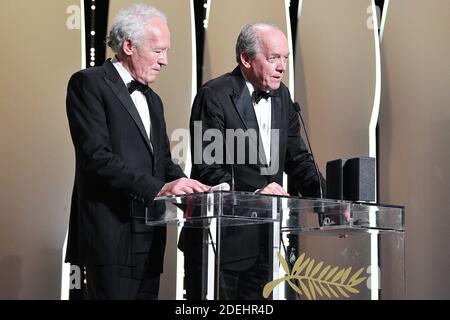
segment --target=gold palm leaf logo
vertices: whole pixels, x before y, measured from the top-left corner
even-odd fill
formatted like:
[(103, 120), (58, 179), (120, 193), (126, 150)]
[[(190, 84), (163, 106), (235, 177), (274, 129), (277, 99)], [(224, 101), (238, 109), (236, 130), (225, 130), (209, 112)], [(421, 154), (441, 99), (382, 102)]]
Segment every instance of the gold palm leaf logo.
[(329, 265), (322, 269), (324, 263), (320, 262), (316, 264), (314, 259), (309, 258), (305, 259), (305, 252), (296, 260), (291, 272), (289, 272), (289, 266), (280, 253), (278, 253), (278, 258), (286, 274), (284, 277), (272, 281), (266, 284), (263, 290), (264, 299), (268, 297), (275, 287), (284, 281), (287, 281), (291, 288), (300, 295), (305, 295), (308, 300), (316, 300), (317, 296), (330, 298), (333, 296), (336, 298), (344, 297), (348, 299), (350, 294), (358, 294), (359, 290), (355, 288), (367, 278), (360, 276), (363, 271), (363, 267), (350, 276), (353, 267), (344, 268), (334, 267), (333, 268)]

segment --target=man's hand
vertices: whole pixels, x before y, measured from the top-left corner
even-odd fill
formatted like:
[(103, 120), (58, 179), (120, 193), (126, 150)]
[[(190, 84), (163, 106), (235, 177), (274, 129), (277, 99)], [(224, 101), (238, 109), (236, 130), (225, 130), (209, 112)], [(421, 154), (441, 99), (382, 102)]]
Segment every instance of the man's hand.
[(210, 187), (201, 183), (197, 180), (185, 178), (181, 178), (165, 184), (157, 195), (158, 196), (163, 196), (178, 195), (194, 193), (199, 192), (204, 192), (209, 191)]
[(272, 182), (263, 188), (256, 190), (255, 193), (261, 194), (278, 195), (285, 196), (289, 196), (289, 194), (278, 184), (274, 182)]

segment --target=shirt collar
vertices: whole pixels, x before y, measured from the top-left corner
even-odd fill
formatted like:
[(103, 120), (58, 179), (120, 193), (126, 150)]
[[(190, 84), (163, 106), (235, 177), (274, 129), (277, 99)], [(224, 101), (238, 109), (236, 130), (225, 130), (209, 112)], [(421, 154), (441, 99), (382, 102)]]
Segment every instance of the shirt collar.
[[(241, 71), (243, 77), (245, 81), (245, 82), (250, 94), (250, 96), (252, 96), (254, 91), (255, 91), (255, 88), (253, 84), (249, 81), (248, 80), (243, 72)], [(269, 92), (269, 91), (270, 90), (266, 91)]]
[(111, 61), (114, 67), (115, 67), (119, 74), (121, 78), (125, 84), (126, 85), (129, 83), (133, 80), (134, 80), (130, 73), (125, 68), (120, 61), (119, 62), (115, 56)]

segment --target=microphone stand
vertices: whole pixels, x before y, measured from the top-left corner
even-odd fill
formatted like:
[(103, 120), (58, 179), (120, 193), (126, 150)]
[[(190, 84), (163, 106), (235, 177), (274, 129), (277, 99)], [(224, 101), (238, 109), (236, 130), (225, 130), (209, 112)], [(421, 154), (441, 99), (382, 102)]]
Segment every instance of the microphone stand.
[(302, 126), (303, 126), (307, 142), (311, 157), (313, 161), (316, 173), (318, 178), (320, 193), (320, 199), (324, 199), (322, 183), (320, 173), (317, 164), (315, 160), (311, 146), (306, 128), (303, 118), (301, 114), (301, 110), (299, 105), (296, 101), (295, 103), (294, 101), (293, 106), (301, 121)]
[[(314, 166), (319, 183), (320, 199), (323, 200), (324, 198), (321, 176), (316, 162), (313, 153), (309, 139), (305, 124), (302, 116), (300, 107), (298, 103), (294, 101), (293, 106), (300, 119), (302, 126), (303, 126), (308, 146), (312, 160), (313, 160)], [(325, 208), (321, 200), (319, 205), (315, 207), (315, 211), (318, 215), (319, 221), (319, 226), (322, 227), (327, 225), (332, 224), (330, 218), (326, 216), (325, 212)]]

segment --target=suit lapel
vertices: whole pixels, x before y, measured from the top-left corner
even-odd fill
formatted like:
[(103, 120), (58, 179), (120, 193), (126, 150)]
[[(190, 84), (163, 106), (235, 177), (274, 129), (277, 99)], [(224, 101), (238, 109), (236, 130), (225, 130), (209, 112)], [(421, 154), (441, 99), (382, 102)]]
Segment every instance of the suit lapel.
[(160, 144), (159, 138), (163, 136), (165, 136), (159, 134), (163, 120), (161, 117), (162, 115), (158, 112), (156, 108), (158, 107), (156, 103), (153, 101), (151, 93), (152, 92), (150, 88), (149, 89), (146, 94), (145, 94), (149, 110), (151, 125), (150, 139), (152, 147), (153, 147), (153, 154), (156, 154), (159, 148)]
[[(282, 111), (281, 104), (281, 100), (279, 94), (279, 90), (277, 90), (272, 93), (271, 100), (271, 130), (278, 130), (279, 137), (281, 136), (281, 132), (283, 129), (281, 125)], [(279, 153), (280, 147), (279, 142), (280, 144), (279, 138), (276, 142), (273, 136), (272, 136), (270, 145), (271, 151), (271, 158), (274, 159), (274, 155)]]
[(149, 150), (153, 157), (153, 149), (151, 145), (141, 118), (132, 100), (126, 87), (117, 71), (110, 61), (111, 60), (107, 60), (103, 65), (106, 72), (105, 81), (119, 100), (122, 105), (133, 119), (140, 133), (144, 139)]
[(234, 106), (243, 124), (243, 128), (247, 130), (251, 128), (258, 132), (259, 130), (255, 113), (252, 107), (252, 102), (250, 94), (240, 70), (238, 66), (232, 73), (233, 90), (231, 96)]
[(242, 121), (243, 126), (246, 130), (250, 129), (254, 129), (258, 132), (259, 130), (255, 113), (253, 107), (252, 109), (252, 104), (251, 97), (248, 90), (246, 86), (244, 86), (239, 94), (233, 94), (232, 99), (235, 107)]
[(267, 164), (268, 162), (266, 158), (260, 135), (259, 128), (250, 94), (240, 70), (238, 66), (232, 73), (233, 77), (233, 92), (231, 97), (237, 112), (239, 115), (243, 124), (243, 128), (247, 130), (251, 129), (255, 131), (258, 141), (253, 140), (253, 143), (249, 145), (249, 151), (254, 150), (252, 146), (257, 146), (258, 162)]

